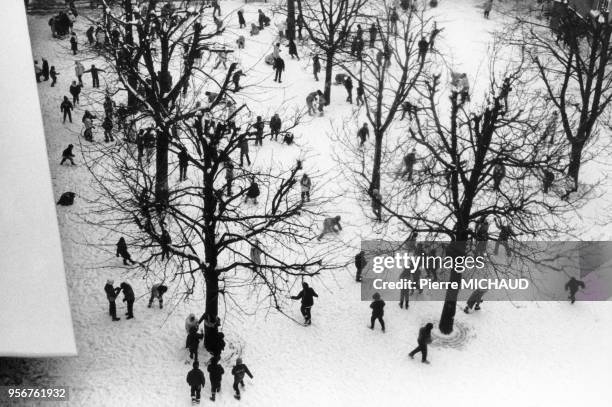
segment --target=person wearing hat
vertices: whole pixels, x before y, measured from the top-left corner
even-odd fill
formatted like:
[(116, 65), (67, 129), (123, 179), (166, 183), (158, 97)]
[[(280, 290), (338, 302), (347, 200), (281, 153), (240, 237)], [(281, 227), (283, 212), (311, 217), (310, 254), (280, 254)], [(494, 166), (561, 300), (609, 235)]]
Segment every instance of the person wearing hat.
[(246, 365), (245, 365), (239, 356), (236, 360), (236, 365), (233, 367), (231, 372), (234, 377), (233, 390), (234, 388), (235, 393), (234, 397), (239, 401), (241, 397), (240, 392), (239, 385), (244, 388), (244, 384), (243, 380), (246, 373), (252, 380), (253, 376)]
[(385, 302), (381, 298), (380, 294), (377, 291), (372, 297), (374, 301), (370, 304), (370, 308), (372, 309), (370, 329), (374, 330), (374, 325), (377, 318), (382, 328), (383, 334), (385, 331), (385, 324), (383, 319)]
[(109, 302), (109, 314), (112, 318), (112, 321), (118, 321), (121, 319), (116, 317), (116, 306), (115, 301), (121, 289), (120, 287), (114, 288), (114, 282), (112, 279), (108, 279), (106, 284), (104, 288), (107, 298)]

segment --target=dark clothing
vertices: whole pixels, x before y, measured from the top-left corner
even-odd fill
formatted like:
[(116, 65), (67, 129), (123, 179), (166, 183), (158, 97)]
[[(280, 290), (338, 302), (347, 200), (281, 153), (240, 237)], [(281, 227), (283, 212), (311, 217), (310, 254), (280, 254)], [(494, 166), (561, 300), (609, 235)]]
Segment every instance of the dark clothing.
[(306, 287), (296, 296), (292, 296), (291, 298), (295, 300), (300, 299), (303, 306), (311, 307), (314, 303), (314, 297), (318, 297), (318, 294), (310, 287)]
[(231, 372), (234, 377), (233, 388), (238, 399), (240, 396), (240, 392), (238, 384), (245, 386), (243, 381), (245, 374), (249, 376), (252, 380), (253, 376), (245, 364), (238, 364), (233, 367)]
[(207, 369), (209, 373), (209, 378), (212, 384), (213, 383), (220, 383), (222, 379), (222, 377), (225, 372), (223, 367), (217, 363), (218, 364), (210, 364)]
[(482, 298), (487, 291), (488, 290), (484, 290), (476, 289), (470, 296), (467, 301), (467, 307), (463, 310), (467, 313), (469, 309), (475, 308), (473, 309), (478, 310), (480, 309), (480, 305), (483, 301)]
[(297, 57), (298, 61), (300, 59), (298, 54), (296, 45), (294, 41), (290, 41), (288, 46), (289, 54), (289, 55), (293, 57), (293, 56)]
[(356, 277), (356, 281), (361, 281), (361, 274), (367, 263), (367, 261), (364, 254), (360, 252), (355, 257)]
[(77, 84), (75, 85), (71, 85), (69, 89), (69, 91), (73, 98), (73, 102), (72, 100), (73, 105), (79, 104), (79, 97), (82, 87), (82, 85)]
[(199, 341), (204, 338), (204, 334), (196, 332), (196, 329), (192, 329), (192, 330), (188, 335), (186, 341), (186, 346), (190, 352), (190, 358), (191, 358), (197, 361), (198, 359), (198, 351)]
[(384, 314), (384, 310), (385, 302), (380, 299), (376, 299), (369, 305), (372, 310), (371, 319), (371, 324), (370, 328), (373, 329), (376, 318), (380, 323), (383, 331), (385, 331), (385, 326), (383, 318)]
[(115, 288), (110, 284), (107, 283), (104, 288), (107, 298), (109, 302), (109, 314), (112, 318), (113, 320), (117, 320), (116, 311), (116, 306), (115, 301), (120, 291), (119, 287)]
[(189, 155), (185, 149), (183, 149), (178, 153), (179, 167), (179, 180), (182, 181), (186, 179), (186, 174), (189, 162)]
[(320, 61), (318, 55), (315, 55), (313, 58), (313, 73), (316, 81), (318, 81), (318, 73), (320, 73), (321, 69)]
[(236, 13), (238, 14), (239, 26), (241, 28), (246, 27), (246, 22), (244, 18), (244, 16), (242, 10), (240, 10)]
[(198, 368), (193, 368), (187, 375), (187, 379), (186, 377), (187, 383), (191, 386), (204, 386), (205, 384), (205, 377), (203, 372)]
[(274, 81), (281, 82), (281, 77), (282, 73), (285, 69), (285, 64), (283, 59), (279, 57), (274, 60), (274, 62), (273, 67), (275, 71), (275, 77)]
[(67, 98), (61, 103), (60, 108), (61, 112), (63, 112), (63, 123), (65, 123), (66, 117), (68, 117), (70, 122), (71, 123), (72, 123), (71, 112), (73, 109), (73, 105)]
[(42, 68), (42, 76), (43, 76), (45, 81), (49, 80), (50, 72), (48, 61), (44, 60), (43, 59)]
[(123, 282), (120, 286), (122, 291), (123, 291), (124, 296), (123, 301), (127, 303), (127, 312), (126, 314), (128, 319), (134, 318), (133, 317), (133, 305), (135, 300), (135, 296), (132, 287), (128, 284)]
[(73, 159), (75, 156), (73, 153), (73, 146), (71, 145), (65, 149), (62, 153), (62, 159), (60, 163), (61, 166), (66, 160), (69, 160), (73, 166), (75, 164), (73, 160)]
[(271, 118), (269, 126), (270, 124), (271, 137), (275, 140), (277, 140), (282, 124), (280, 117), (277, 115), (275, 115)]
[(347, 90), (347, 97), (346, 101), (347, 101), (350, 103), (352, 103), (352, 93), (353, 85), (352, 80), (350, 77), (346, 77), (345, 81), (344, 82), (345, 89)]
[(422, 362), (427, 362), (427, 345), (432, 342), (431, 334), (431, 330), (426, 327), (422, 327), (419, 331), (418, 341), (418, 346), (414, 350), (409, 353), (410, 357), (413, 357), (416, 353), (421, 352), (422, 354)]
[(91, 72), (92, 82), (92, 86), (95, 88), (99, 88), (99, 72), (105, 72), (104, 70), (97, 68), (93, 67), (90, 69), (83, 72), (86, 73)]
[(195, 368), (188, 372), (186, 380), (190, 387), (190, 394), (192, 398), (199, 402), (201, 395), (201, 390), (205, 383), (205, 378), (203, 372), (199, 368)]
[(576, 278), (571, 278), (566, 284), (565, 286), (565, 290), (570, 292), (569, 299), (570, 299), (572, 304), (575, 302), (575, 295), (580, 288), (584, 289), (585, 288), (585, 284), (583, 281), (575, 279)]

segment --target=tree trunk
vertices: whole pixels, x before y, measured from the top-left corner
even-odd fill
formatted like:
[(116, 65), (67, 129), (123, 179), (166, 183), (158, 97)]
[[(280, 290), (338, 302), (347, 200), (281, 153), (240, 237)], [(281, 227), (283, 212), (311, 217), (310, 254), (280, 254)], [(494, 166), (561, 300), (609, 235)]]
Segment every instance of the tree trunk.
[(568, 170), (568, 175), (573, 181), (573, 188), (571, 192), (577, 191), (578, 187), (579, 173), (581, 166), (583, 148), (585, 143), (582, 141), (578, 141), (571, 144), (570, 156)]
[(170, 135), (168, 129), (164, 129), (158, 133), (158, 136), (156, 142), (156, 159), (155, 198), (157, 205), (163, 209), (167, 207), (169, 198), (168, 177), (168, 152)]
[(381, 179), (382, 148), (383, 134), (378, 131), (375, 131), (375, 147), (373, 165), (372, 173), (372, 177), (368, 193), (372, 194), (375, 189), (380, 191)]
[(333, 61), (334, 53), (330, 52), (326, 54), (326, 66), (325, 77), (324, 92), (324, 96), (326, 100), (326, 106), (330, 104), (331, 90), (332, 77), (333, 65)]
[[(453, 269), (451, 272), (449, 280), (451, 282), (457, 282), (457, 289), (450, 288), (447, 290), (444, 304), (439, 323), (439, 328), (442, 333), (447, 335), (453, 333), (454, 323), (454, 318), (456, 311), (458, 294), (459, 294), (461, 284), (462, 276)], [(466, 241), (454, 241), (449, 244), (447, 248), (446, 255), (454, 258), (464, 256), (466, 252)], [(460, 238), (464, 238), (463, 233)]]
[(288, 18), (287, 19), (287, 36), (289, 40), (295, 40), (295, 0), (288, 0), (287, 3)]

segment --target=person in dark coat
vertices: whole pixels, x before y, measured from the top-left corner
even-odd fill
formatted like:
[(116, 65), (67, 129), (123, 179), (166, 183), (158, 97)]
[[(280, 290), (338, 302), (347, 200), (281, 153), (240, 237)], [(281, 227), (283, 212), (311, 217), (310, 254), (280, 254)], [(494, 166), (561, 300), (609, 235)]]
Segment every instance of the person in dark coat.
[(104, 131), (104, 140), (105, 142), (114, 141), (114, 138), (112, 133), (113, 123), (109, 116), (106, 116), (102, 123), (102, 127)]
[(270, 126), (271, 138), (275, 140), (276, 141), (278, 141), (278, 136), (280, 132), (282, 125), (282, 123), (278, 113), (275, 113), (270, 120), (269, 125)]
[(219, 363), (219, 358), (215, 357), (212, 357), (209, 364), (207, 369), (209, 374), (209, 378), (211, 385), (211, 395), (210, 400), (215, 402), (216, 395), (221, 389), (221, 385), (222, 377), (225, 372), (223, 367)]
[(275, 57), (273, 67), (275, 71), (275, 77), (274, 81), (280, 83), (282, 83), (281, 77), (282, 73), (285, 69), (285, 62), (280, 56), (276, 58)]
[(372, 24), (369, 30), (370, 38), (369, 44), (370, 48), (372, 48), (376, 45), (375, 44), (377, 33), (377, 29), (376, 24)]
[(425, 62), (426, 55), (428, 50), (429, 50), (429, 44), (424, 36), (419, 40), (418, 44), (419, 52), (419, 58), (422, 64), (423, 63)]
[(121, 319), (116, 317), (116, 306), (115, 302), (116, 298), (121, 290), (119, 287), (115, 288), (113, 286), (114, 282), (112, 279), (108, 279), (106, 284), (104, 288), (107, 298), (109, 302), (109, 314), (112, 318), (112, 321), (118, 321)]
[(164, 308), (163, 307), (163, 295), (167, 292), (168, 288), (167, 286), (161, 283), (156, 283), (158, 284), (154, 284), (151, 288), (151, 293), (148, 305), (148, 308), (151, 308), (153, 303), (154, 299), (158, 299), (160, 309)]
[(314, 297), (318, 297), (318, 295), (305, 281), (301, 284), (303, 288), (298, 295), (289, 297), (294, 300), (301, 300), (301, 306), (300, 310), (305, 319), (305, 325), (311, 325), (311, 309), (314, 304)]
[(128, 320), (134, 318), (133, 313), (133, 305), (135, 301), (135, 296), (132, 287), (127, 283), (123, 281), (120, 285), (121, 290), (124, 296), (122, 301), (127, 303), (127, 310), (126, 314)]
[(498, 162), (494, 167), (492, 177), (494, 181), (494, 185), (493, 187), (497, 192), (498, 190), (499, 192), (501, 183), (504, 178), (506, 174), (506, 170), (504, 164), (500, 162)]
[(198, 333), (196, 327), (192, 327), (187, 337), (186, 342), (186, 348), (188, 348), (190, 353), (190, 358), (198, 362), (198, 351), (199, 343), (204, 337), (204, 333)]
[(72, 111), (74, 107), (72, 103), (70, 101), (67, 96), (63, 96), (65, 97), (60, 105), (60, 110), (63, 114), (63, 122), (64, 124), (67, 116), (71, 124), (72, 122), (71, 111)]
[(130, 253), (129, 255), (127, 244), (124, 238), (125, 237), (120, 237), (120, 238), (116, 245), (116, 257), (122, 256), (124, 266), (125, 265), (128, 265), (128, 262), (132, 264), (132, 265), (137, 263), (136, 262), (132, 260)]
[(365, 251), (361, 250), (355, 257), (354, 263), (356, 268), (356, 282), (361, 282), (362, 278), (361, 273), (362, 275), (363, 270), (367, 264), (367, 260), (365, 256)]
[(297, 51), (297, 47), (294, 41), (290, 39), (289, 42), (288, 46), (289, 54), (293, 60), (294, 56), (299, 62), (300, 58)]
[(240, 165), (242, 168), (244, 161), (245, 157), (249, 166), (251, 165), (251, 161), (249, 155), (249, 148), (248, 139), (245, 134), (241, 139), (239, 143), (240, 153)]
[(483, 301), (482, 298), (486, 293), (488, 290), (481, 289), (477, 289), (472, 292), (472, 293), (469, 298), (468, 297), (466, 308), (465, 306), (464, 311), (465, 313), (469, 313), (469, 312), (472, 308), (477, 311), (480, 310), (480, 305)]
[(94, 32), (94, 27), (92, 26), (90, 26), (86, 32), (86, 35), (89, 45), (93, 45), (95, 43)]
[(233, 367), (231, 372), (234, 377), (233, 388), (235, 392), (234, 397), (239, 401), (241, 397), (240, 390), (238, 386), (239, 385), (244, 388), (244, 384), (243, 380), (246, 373), (252, 380), (253, 376), (246, 365), (243, 363), (241, 358), (236, 358), (236, 365)]
[(263, 27), (270, 24), (268, 23), (267, 25), (266, 22), (270, 20), (269, 19), (263, 12), (261, 9), (258, 9), (258, 21), (259, 27), (258, 25), (259, 30), (263, 30), (265, 28)]
[(385, 302), (381, 298), (380, 293), (374, 293), (372, 297), (374, 301), (370, 304), (370, 308), (372, 309), (370, 329), (373, 330), (375, 322), (377, 318), (381, 325), (383, 333), (385, 332), (385, 324), (383, 319)]
[(51, 87), (54, 87), (57, 81), (57, 75), (59, 75), (54, 66), (51, 66), (49, 74), (52, 80)]
[(245, 202), (252, 200), (254, 204), (257, 204), (257, 199), (260, 194), (260, 190), (258, 185), (254, 177), (251, 177), (251, 182), (249, 186), (245, 195)]
[(186, 146), (182, 146), (180, 151), (177, 156), (178, 156), (179, 164), (179, 181), (183, 181), (186, 180), (187, 176), (187, 172), (189, 161), (189, 155), (185, 147)]
[(356, 90), (356, 100), (357, 106), (359, 106), (365, 102), (364, 97), (365, 94), (364, 89), (363, 83), (360, 79), (358, 86)]
[(170, 247), (169, 247), (172, 242), (171, 237), (169, 233), (166, 229), (163, 229), (160, 238), (161, 254), (161, 258), (162, 262), (165, 259), (169, 259), (170, 255)]
[(553, 172), (547, 169), (546, 169), (544, 170), (543, 171), (543, 191), (546, 195), (548, 193), (550, 188), (551, 188), (555, 179), (555, 176)]
[(50, 74), (50, 70), (48, 62), (45, 58), (42, 58), (42, 75), (45, 81), (48, 81), (49, 79)]
[(501, 223), (496, 217), (495, 223), (499, 231), (499, 235), (494, 248), (494, 253), (496, 256), (499, 252), (499, 246), (502, 245), (504, 246), (506, 254), (509, 258), (512, 254), (508, 242), (508, 240), (515, 236), (515, 234), (510, 225)]
[(316, 53), (313, 58), (313, 71), (314, 77), (316, 81), (319, 81), (318, 76), (321, 70), (321, 66), (319, 57)]
[(262, 145), (263, 141), (263, 133), (265, 125), (263, 121), (261, 116), (257, 116), (255, 124), (253, 126), (256, 132), (255, 137), (255, 145), (263, 146)]
[(242, 76), (246, 76), (243, 72), (242, 70), (238, 70), (234, 72), (232, 76), (232, 81), (234, 85), (234, 92), (237, 92), (243, 88), (240, 85), (240, 79)]
[(91, 73), (92, 81), (92, 86), (95, 88), (99, 88), (99, 72), (105, 72), (105, 70), (97, 68), (92, 64), (90, 69), (83, 72), (86, 73)]
[(410, 153), (409, 153), (404, 157), (404, 161), (405, 169), (402, 175), (402, 176), (407, 177), (408, 180), (412, 180), (413, 170), (414, 170), (414, 166), (416, 163), (416, 150), (417, 149), (413, 148)]
[(368, 124), (364, 121), (363, 125), (358, 131), (357, 135), (360, 141), (360, 148), (364, 145), (366, 141), (369, 136), (369, 131)]
[(62, 152), (62, 159), (60, 163), (61, 166), (66, 161), (70, 161), (71, 165), (75, 165), (73, 159), (75, 156), (73, 152), (73, 144), (69, 144), (67, 148)]
[[(409, 288), (402, 288), (400, 291), (400, 299), (399, 304), (400, 308), (404, 308), (404, 304), (407, 311), (409, 307), (409, 296), (410, 292)], [(412, 274), (409, 268), (404, 268), (402, 272), (399, 277), (401, 283), (406, 283), (412, 279)]]
[(350, 76), (347, 76), (344, 81), (344, 85), (347, 92), (347, 97), (346, 101), (352, 104), (352, 93), (353, 85), (352, 80)]
[(70, 40), (71, 50), (74, 56), (78, 51), (78, 46), (76, 34), (73, 31), (71, 34)]
[(246, 22), (244, 16), (244, 11), (241, 9), (237, 12), (239, 24), (239, 28), (245, 28), (246, 26)]
[(576, 299), (575, 296), (579, 289), (585, 289), (585, 284), (582, 280), (578, 280), (574, 277), (571, 277), (569, 281), (566, 283), (565, 287), (565, 291), (569, 291), (569, 296), (568, 298), (571, 302), (571, 304), (574, 304)]
[(205, 384), (205, 377), (203, 372), (199, 368), (199, 363), (197, 360), (193, 362), (193, 369), (189, 371), (187, 375), (186, 380), (190, 387), (190, 393), (193, 403), (199, 404), (201, 395), (201, 391)]
[(410, 352), (409, 357), (414, 358), (415, 353), (421, 352), (422, 356), (422, 362), (427, 364), (431, 363), (427, 360), (427, 347), (432, 341), (431, 332), (433, 328), (433, 323), (428, 323), (420, 329), (417, 341), (418, 345), (414, 350)]

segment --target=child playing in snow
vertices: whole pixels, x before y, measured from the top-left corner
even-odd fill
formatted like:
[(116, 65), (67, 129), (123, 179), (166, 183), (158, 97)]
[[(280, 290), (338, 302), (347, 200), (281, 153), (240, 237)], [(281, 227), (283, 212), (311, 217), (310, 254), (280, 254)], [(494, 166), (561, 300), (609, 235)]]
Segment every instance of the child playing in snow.
[(186, 380), (190, 387), (190, 392), (193, 404), (200, 404), (201, 389), (205, 384), (205, 379), (204, 374), (199, 368), (199, 363), (197, 360), (193, 362), (193, 370), (189, 371), (187, 375)]
[(188, 348), (190, 353), (190, 358), (196, 361), (198, 360), (198, 348), (200, 340), (204, 338), (203, 333), (198, 333), (196, 327), (192, 327), (187, 337), (186, 342), (186, 348)]
[(241, 397), (240, 390), (238, 386), (239, 385), (244, 388), (244, 384), (243, 380), (246, 373), (252, 380), (253, 376), (246, 365), (242, 363), (242, 359), (237, 357), (236, 361), (236, 365), (232, 369), (232, 374), (234, 378), (233, 388), (236, 394), (233, 396), (239, 401)]
[(370, 329), (374, 330), (374, 325), (377, 318), (380, 323), (384, 333), (385, 331), (385, 326), (383, 318), (385, 302), (381, 298), (380, 293), (374, 293), (372, 297), (374, 301), (370, 304), (370, 308), (372, 309)]

